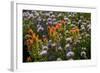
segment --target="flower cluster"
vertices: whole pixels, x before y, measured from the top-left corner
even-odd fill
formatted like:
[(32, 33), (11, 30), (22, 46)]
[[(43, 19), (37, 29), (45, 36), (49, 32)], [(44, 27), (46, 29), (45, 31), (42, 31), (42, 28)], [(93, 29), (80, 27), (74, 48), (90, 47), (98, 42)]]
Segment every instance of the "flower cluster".
[(86, 13), (70, 12), (65, 12), (47, 11), (41, 11), (27, 10), (23, 10), (23, 62), (32, 62), (49, 61), (54, 61), (71, 60), (78, 60), (87, 59), (91, 59), (91, 27), (91, 15), (90, 13)]

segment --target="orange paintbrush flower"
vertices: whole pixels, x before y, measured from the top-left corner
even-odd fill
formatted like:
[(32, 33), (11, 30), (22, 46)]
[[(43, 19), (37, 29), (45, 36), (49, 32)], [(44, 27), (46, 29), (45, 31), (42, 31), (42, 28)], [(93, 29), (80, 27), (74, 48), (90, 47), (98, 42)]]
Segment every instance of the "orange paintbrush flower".
[(60, 28), (62, 24), (58, 23), (57, 23), (55, 27), (57, 29), (59, 29)]

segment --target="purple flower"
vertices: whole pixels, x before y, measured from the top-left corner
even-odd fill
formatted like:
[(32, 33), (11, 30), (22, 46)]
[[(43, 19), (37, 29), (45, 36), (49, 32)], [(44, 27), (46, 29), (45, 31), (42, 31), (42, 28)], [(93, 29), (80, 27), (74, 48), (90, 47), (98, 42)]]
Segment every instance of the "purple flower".
[(74, 56), (74, 52), (72, 51), (70, 51), (66, 53), (66, 57), (71, 58)]

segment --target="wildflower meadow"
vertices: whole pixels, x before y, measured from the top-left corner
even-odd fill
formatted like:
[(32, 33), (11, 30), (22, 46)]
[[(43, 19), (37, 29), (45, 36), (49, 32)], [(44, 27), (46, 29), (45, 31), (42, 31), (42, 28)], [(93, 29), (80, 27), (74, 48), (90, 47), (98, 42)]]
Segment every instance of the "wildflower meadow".
[(22, 13), (23, 14), (22, 19), (23, 37), (23, 62), (37, 62), (54, 61), (59, 61), (76, 60), (86, 60), (91, 59), (91, 13), (75, 12), (66, 12), (54, 11), (50, 11), (32, 10), (23, 10)]

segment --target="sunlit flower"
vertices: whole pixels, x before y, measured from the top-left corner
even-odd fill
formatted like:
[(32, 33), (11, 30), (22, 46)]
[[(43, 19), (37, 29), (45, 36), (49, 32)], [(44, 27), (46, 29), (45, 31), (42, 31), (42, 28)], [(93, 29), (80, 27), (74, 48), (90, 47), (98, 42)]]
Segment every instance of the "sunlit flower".
[(70, 47), (70, 44), (66, 44), (65, 47), (66, 48)]
[(40, 53), (40, 55), (45, 56), (43, 55), (47, 55), (47, 50), (42, 50)]
[(62, 47), (60, 46), (59, 45), (58, 50), (62, 50)]

